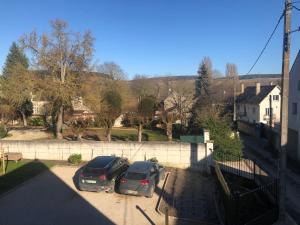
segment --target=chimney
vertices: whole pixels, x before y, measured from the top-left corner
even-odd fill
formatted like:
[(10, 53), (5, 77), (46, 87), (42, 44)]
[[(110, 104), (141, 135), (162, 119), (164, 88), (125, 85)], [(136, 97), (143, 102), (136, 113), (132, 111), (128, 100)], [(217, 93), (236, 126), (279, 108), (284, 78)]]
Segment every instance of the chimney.
[(270, 82), (271, 87), (273, 84), (273, 82)]
[(244, 83), (241, 83), (241, 94), (245, 93), (244, 92)]
[(258, 95), (260, 93), (261, 87), (260, 83), (256, 83), (256, 95)]

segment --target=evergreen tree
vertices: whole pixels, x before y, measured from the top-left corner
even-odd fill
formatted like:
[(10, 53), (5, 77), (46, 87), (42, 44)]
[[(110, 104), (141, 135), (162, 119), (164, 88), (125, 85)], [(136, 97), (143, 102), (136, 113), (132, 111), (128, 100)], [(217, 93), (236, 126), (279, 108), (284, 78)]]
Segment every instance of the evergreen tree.
[(204, 58), (201, 63), (198, 70), (198, 77), (196, 78), (195, 85), (195, 97), (199, 97), (206, 98), (210, 96), (211, 94), (212, 73), (212, 67), (211, 60), (208, 58), (210, 57), (204, 57)]
[(9, 50), (9, 52), (7, 56), (3, 70), (3, 74), (4, 76), (8, 76), (13, 67), (17, 65), (18, 64), (20, 64), (25, 67), (24, 68), (28, 69), (29, 65), (29, 61), (25, 54), (23, 52), (18, 46), (15, 42), (13, 42)]

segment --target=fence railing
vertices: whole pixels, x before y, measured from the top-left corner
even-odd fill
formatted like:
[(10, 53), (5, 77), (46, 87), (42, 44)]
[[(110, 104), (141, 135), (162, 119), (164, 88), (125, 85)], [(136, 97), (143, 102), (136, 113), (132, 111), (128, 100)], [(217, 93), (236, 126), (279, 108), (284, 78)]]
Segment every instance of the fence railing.
[(216, 184), (216, 188), (219, 204), (219, 208), (221, 208), (223, 220), (224, 224), (236, 225), (271, 224), (277, 220), (278, 216), (278, 179), (270, 177), (267, 172), (258, 166), (254, 161), (235, 155), (222, 153), (218, 152), (219, 153), (213, 153), (214, 162), (213, 167), (213, 173), (215, 174)]
[(267, 172), (258, 165), (255, 160), (252, 160), (244, 158), (240, 155), (236, 155), (228, 153), (214, 151), (213, 154), (214, 164), (218, 164), (223, 171), (231, 173), (249, 179), (253, 180), (259, 185), (266, 184), (272, 181), (273, 181), (274, 178), (270, 177)]

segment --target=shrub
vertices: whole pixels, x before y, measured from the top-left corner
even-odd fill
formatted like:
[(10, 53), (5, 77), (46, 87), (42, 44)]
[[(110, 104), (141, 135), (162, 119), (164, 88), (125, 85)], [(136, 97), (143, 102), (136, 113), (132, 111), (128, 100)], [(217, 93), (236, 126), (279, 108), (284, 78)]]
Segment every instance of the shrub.
[(180, 135), (185, 135), (186, 133), (186, 127), (184, 125), (180, 124), (173, 124), (172, 135), (173, 133), (173, 138), (180, 139)]
[(232, 135), (232, 132), (229, 125), (226, 122), (226, 121), (217, 116), (211, 115), (202, 121), (202, 124), (203, 128), (208, 129), (210, 133), (211, 138), (214, 142), (215, 150), (218, 156), (223, 155), (231, 156), (236, 157), (234, 156), (241, 157), (242, 155), (242, 150), (243, 146), (241, 141), (238, 135)]
[(68, 161), (69, 163), (74, 164), (78, 164), (82, 161), (82, 157), (81, 154), (73, 154), (69, 156)]
[(34, 117), (36, 118), (30, 118), (29, 123), (30, 126), (44, 126), (45, 124), (43, 119), (39, 117)]
[(3, 138), (7, 136), (7, 130), (5, 126), (6, 125), (0, 124), (0, 138)]

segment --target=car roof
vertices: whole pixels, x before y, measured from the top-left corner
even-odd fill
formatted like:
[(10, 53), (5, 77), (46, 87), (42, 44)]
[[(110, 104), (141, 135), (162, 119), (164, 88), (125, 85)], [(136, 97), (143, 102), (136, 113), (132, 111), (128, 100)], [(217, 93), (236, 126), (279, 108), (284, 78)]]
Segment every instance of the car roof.
[(88, 167), (97, 168), (103, 168), (105, 167), (113, 161), (119, 158), (120, 157), (110, 156), (99, 156), (95, 158), (87, 164)]
[(129, 172), (148, 172), (150, 169), (154, 164), (153, 162), (145, 161), (138, 161), (136, 162), (135, 162), (131, 165), (129, 166), (128, 171)]

